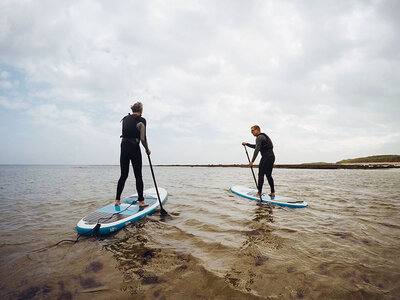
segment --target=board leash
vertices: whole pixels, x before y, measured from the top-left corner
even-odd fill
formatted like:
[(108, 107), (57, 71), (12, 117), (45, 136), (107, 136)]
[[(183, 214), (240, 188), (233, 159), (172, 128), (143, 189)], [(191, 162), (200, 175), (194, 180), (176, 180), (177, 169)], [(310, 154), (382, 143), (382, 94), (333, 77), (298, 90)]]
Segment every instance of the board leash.
[[(106, 221), (110, 219), (115, 215), (119, 214), (125, 211), (135, 203), (138, 201), (132, 201), (132, 203), (123, 210), (112, 214), (111, 216), (107, 217), (102, 217), (97, 220), (95, 226), (90, 230), (84, 234), (80, 234), (80, 233), (77, 234), (77, 238), (75, 240), (69, 239), (64, 239), (60, 241), (53, 245), (37, 249), (30, 252), (28, 253), (37, 253), (45, 251), (51, 248), (55, 247), (64, 242), (69, 242), (74, 244), (77, 243), (82, 236), (90, 237), (91, 236), (97, 236), (97, 233), (101, 226), (100, 222), (101, 220)], [(93, 234), (90, 233), (93, 231)]]

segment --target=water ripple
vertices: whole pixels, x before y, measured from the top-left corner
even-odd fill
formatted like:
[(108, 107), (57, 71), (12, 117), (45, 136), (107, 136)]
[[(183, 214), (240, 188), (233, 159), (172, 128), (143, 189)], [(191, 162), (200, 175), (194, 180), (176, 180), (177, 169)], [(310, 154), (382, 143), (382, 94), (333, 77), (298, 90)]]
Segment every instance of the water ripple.
[[(77, 244), (65, 243), (52, 247), (62, 239), (76, 239), (76, 222), (87, 213), (112, 202), (119, 174), (119, 167), (93, 166), (0, 166), (0, 233), (2, 238), (0, 246), (1, 262), (0, 273), (2, 277), (0, 297), (5, 298), (53, 298), (72, 297), (83, 298), (89, 294), (101, 298), (168, 299), (173, 298), (260, 299), (321, 299), (396, 298), (400, 289), (400, 249), (400, 170), (274, 170), (277, 193), (307, 201), (310, 206), (304, 209), (294, 209), (268, 205), (259, 206), (257, 202), (241, 198), (229, 192), (229, 187), (236, 184), (252, 187), (254, 183), (250, 171), (244, 168), (207, 168), (155, 167), (158, 185), (168, 189), (170, 200), (163, 206), (173, 218), (165, 221), (156, 213), (108, 237), (96, 238), (82, 238)], [(150, 170), (145, 166), (143, 170), (145, 189), (153, 186)], [(127, 196), (135, 192), (134, 179), (129, 176), (123, 196)], [(40, 252), (32, 251), (44, 247), (50, 249)]]

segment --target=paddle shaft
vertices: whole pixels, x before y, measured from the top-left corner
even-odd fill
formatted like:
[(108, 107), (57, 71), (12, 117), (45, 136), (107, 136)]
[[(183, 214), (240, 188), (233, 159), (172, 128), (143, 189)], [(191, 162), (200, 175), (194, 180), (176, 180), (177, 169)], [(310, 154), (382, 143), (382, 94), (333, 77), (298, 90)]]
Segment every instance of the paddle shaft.
[(161, 211), (161, 215), (164, 215), (169, 214), (163, 209), (159, 194), (158, 188), (156, 182), (154, 173), (150, 157), (150, 155), (148, 155), (148, 158), (151, 171), (152, 175), (152, 176), (154, 183), (158, 198), (160, 206)]
[[(256, 187), (258, 193), (259, 193), (258, 188), (258, 186), (254, 171), (252, 167), (253, 166), (250, 166), (254, 180)], [(246, 153), (247, 159), (248, 157), (248, 161), (250, 164), (250, 158), (247, 150), (246, 145), (243, 145)], [(261, 194), (259, 194), (260, 200), (260, 202), (262, 202), (262, 198)]]

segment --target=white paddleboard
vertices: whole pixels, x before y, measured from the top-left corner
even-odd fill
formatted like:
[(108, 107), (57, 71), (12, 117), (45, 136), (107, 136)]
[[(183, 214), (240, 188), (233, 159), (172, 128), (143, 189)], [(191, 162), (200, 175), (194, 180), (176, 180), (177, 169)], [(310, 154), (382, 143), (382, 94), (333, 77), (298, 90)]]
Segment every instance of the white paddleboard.
[[(271, 197), (264, 193), (263, 193), (261, 199), (262, 197), (262, 202), (267, 203), (275, 204), (288, 207), (297, 208), (307, 207), (308, 203), (304, 201), (300, 201), (292, 198), (276, 195), (275, 197)], [(245, 198), (257, 201), (261, 201), (259, 197), (256, 197), (257, 191), (256, 189), (252, 189), (245, 187), (237, 185), (230, 187), (231, 192)]]
[[(137, 194), (128, 197), (121, 200), (121, 206), (116, 206), (112, 203), (101, 208), (87, 215), (80, 220), (77, 225), (77, 230), (79, 234), (92, 235), (95, 233), (102, 235), (111, 233), (119, 230), (129, 224), (139, 220), (145, 216), (153, 213), (159, 206), (159, 202), (155, 188), (144, 190), (144, 197), (149, 206), (143, 208), (139, 208), (139, 204)], [(162, 205), (167, 199), (168, 195), (166, 190), (162, 188), (158, 188), (159, 193)], [(94, 229), (97, 224), (101, 224), (97, 231)]]

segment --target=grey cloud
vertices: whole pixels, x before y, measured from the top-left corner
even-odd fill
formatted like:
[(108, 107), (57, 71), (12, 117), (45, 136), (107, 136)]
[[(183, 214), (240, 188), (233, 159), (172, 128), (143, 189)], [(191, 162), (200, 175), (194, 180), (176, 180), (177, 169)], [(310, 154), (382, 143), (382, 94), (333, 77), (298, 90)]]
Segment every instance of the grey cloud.
[[(46, 88), (24, 91), (15, 86), (6, 94), (0, 94), (4, 108), (24, 96), (25, 102), (58, 107), (62, 111), (75, 111), (87, 133), (95, 133), (97, 126), (105, 131), (104, 140), (111, 139), (122, 115), (128, 113), (130, 103), (140, 98), (145, 104), (145, 114), (149, 121), (149, 129), (155, 145), (165, 148), (158, 140), (174, 139), (178, 135), (177, 143), (188, 143), (204, 149), (211, 142), (218, 152), (249, 136), (248, 127), (257, 123), (272, 134), (282, 154), (277, 161), (294, 160), (287, 149), (298, 149), (295, 160), (302, 161), (311, 158), (308, 147), (314, 147), (320, 156), (336, 157), (352, 151), (351, 136), (359, 143), (353, 148), (372, 147), (367, 137), (372, 136), (378, 145), (373, 149), (396, 148), (399, 144), (388, 142), (400, 128), (398, 119), (400, 87), (399, 41), (399, 4), (395, 1), (206, 1), (197, 2), (187, 1), (168, 2), (162, 1), (73, 1), (63, 4), (52, 2), (13, 2), (2, 3), (0, 15), (0, 62), (23, 70), (26, 82), (44, 84)], [(233, 149), (224, 159), (237, 160), (236, 153)], [(165, 162), (179, 158), (167, 158), (174, 154), (166, 148)], [(196, 161), (196, 150), (184, 159)], [(218, 154), (211, 154), (210, 160), (216, 162), (222, 157)], [(70, 123), (66, 122), (60, 129), (66, 131)], [(46, 110), (36, 112), (45, 118)], [(73, 138), (75, 127), (67, 133)], [(338, 150), (333, 150), (336, 145), (345, 145)], [(116, 120), (116, 127), (109, 126)]]

